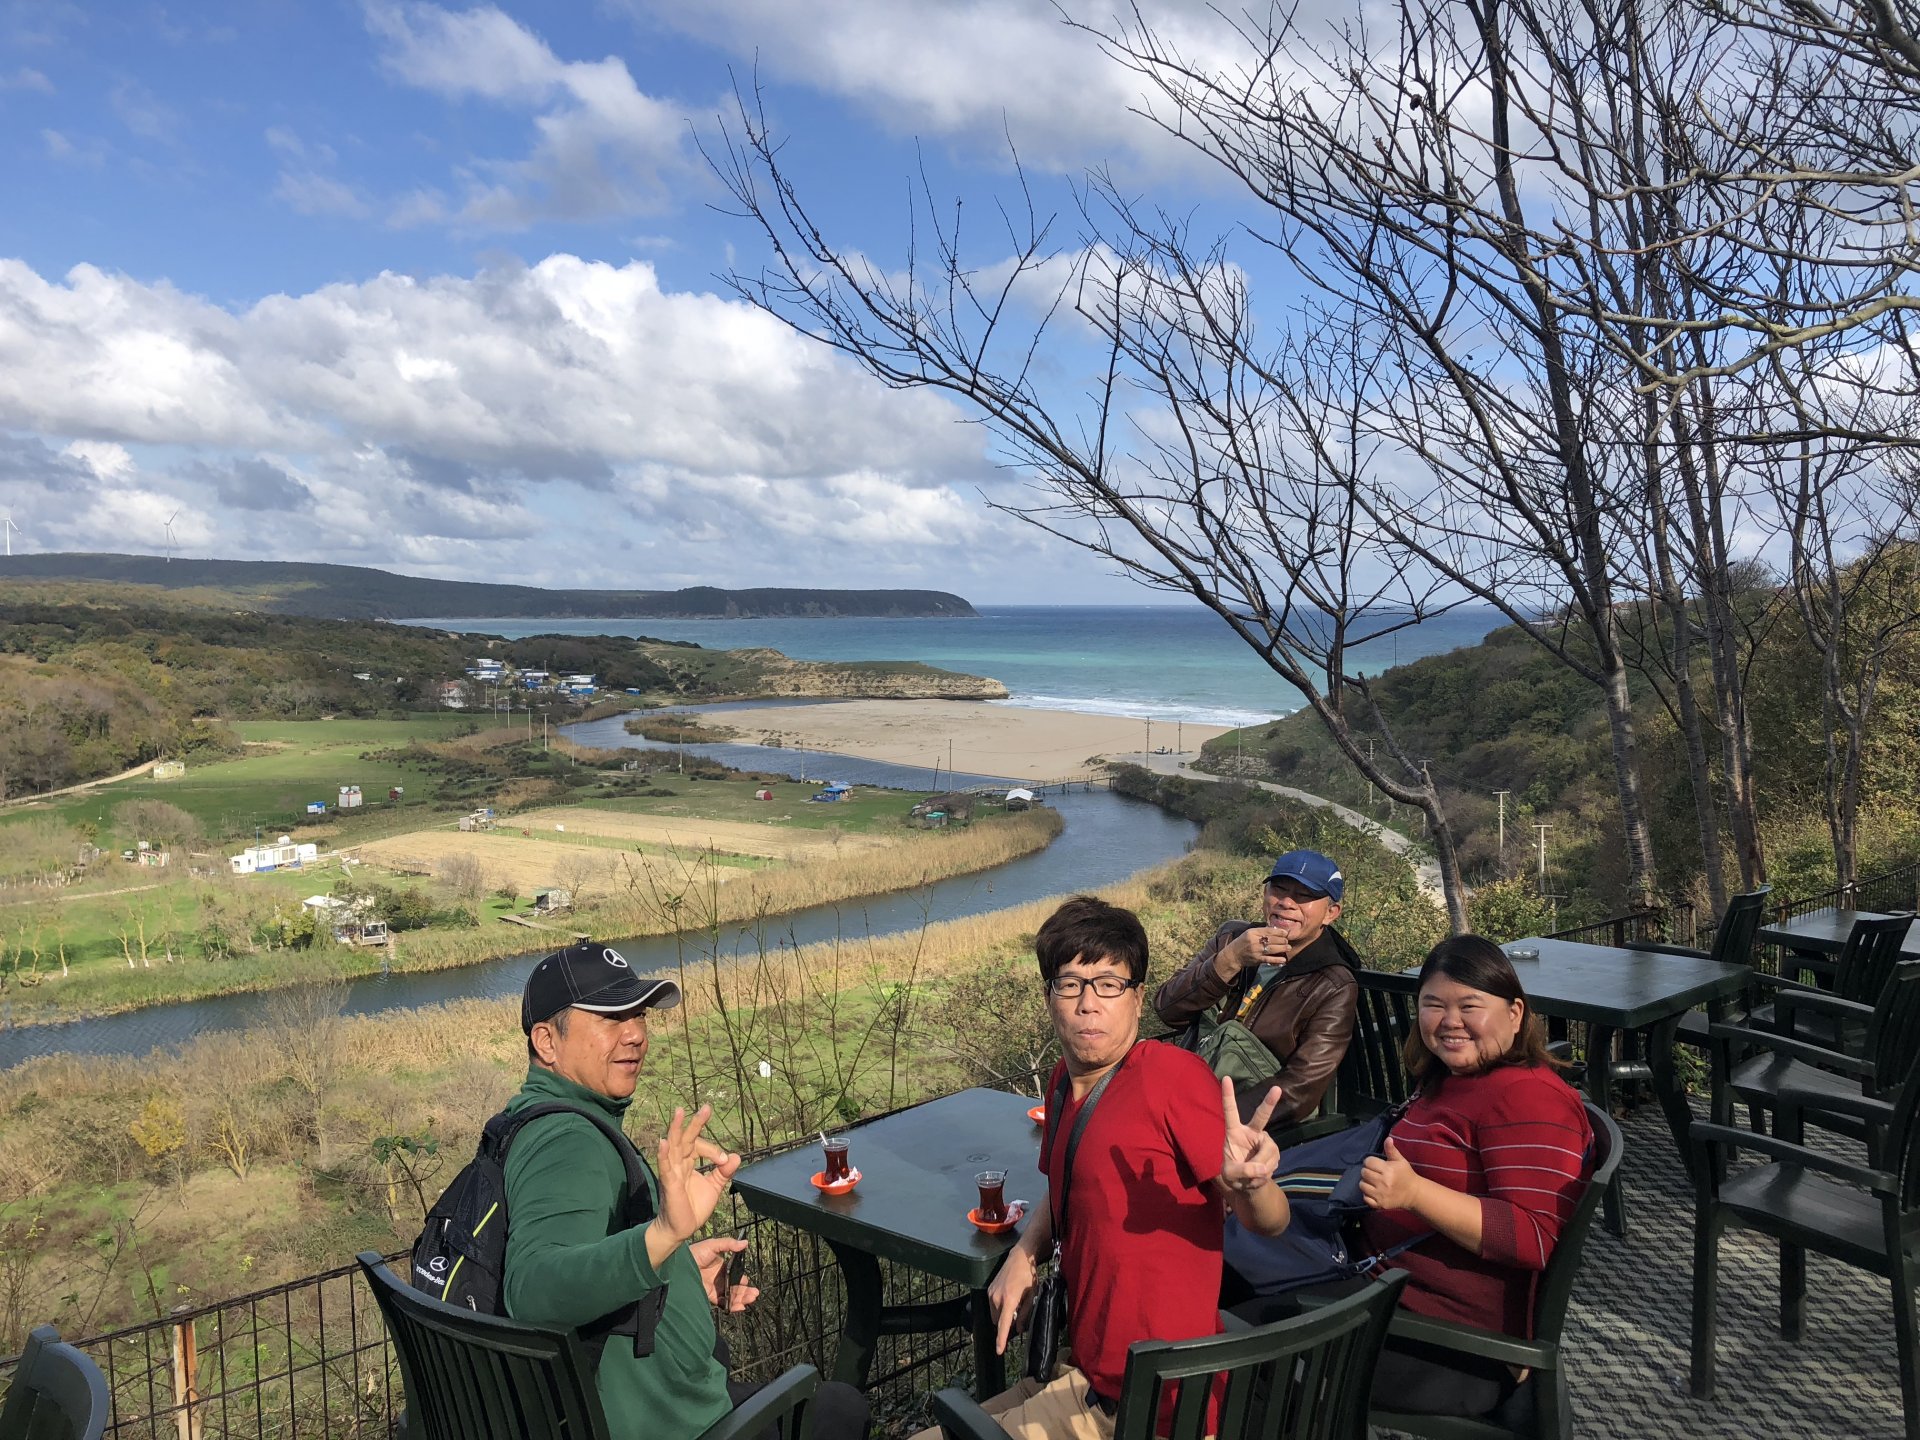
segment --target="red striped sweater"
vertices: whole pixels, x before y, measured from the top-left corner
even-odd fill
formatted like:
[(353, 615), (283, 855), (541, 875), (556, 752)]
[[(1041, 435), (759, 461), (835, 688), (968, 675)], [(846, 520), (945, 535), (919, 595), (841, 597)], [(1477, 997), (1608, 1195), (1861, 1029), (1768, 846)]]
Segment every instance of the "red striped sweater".
[[(1481, 1197), (1482, 1241), (1478, 1256), (1437, 1233), (1390, 1262), (1411, 1274), (1401, 1302), (1411, 1311), (1527, 1337), (1531, 1335), (1533, 1289), (1590, 1174), (1591, 1128), (1579, 1097), (1562, 1079), (1544, 1067), (1501, 1066), (1471, 1077), (1445, 1077), (1434, 1092), (1417, 1099), (1391, 1133), (1397, 1148), (1418, 1174), (1458, 1191)], [(1368, 1244), (1382, 1247), (1431, 1228), (1410, 1210), (1370, 1211), (1364, 1223)]]

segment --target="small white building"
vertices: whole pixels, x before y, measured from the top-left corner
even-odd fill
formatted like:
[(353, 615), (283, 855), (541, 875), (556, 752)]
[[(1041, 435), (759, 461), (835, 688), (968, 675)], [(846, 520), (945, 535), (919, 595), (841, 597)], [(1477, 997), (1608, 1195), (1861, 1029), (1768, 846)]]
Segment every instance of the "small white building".
[(186, 766), (182, 760), (164, 760), (153, 762), (150, 773), (153, 780), (168, 780), (181, 778), (185, 774)]
[(275, 843), (254, 845), (228, 858), (232, 874), (243, 875), (272, 871), (284, 868), (296, 868), (318, 861), (318, 848), (316, 843), (310, 842), (296, 844), (287, 836), (282, 835)]
[(339, 787), (337, 807), (342, 810), (361, 807), (364, 802), (360, 785), (344, 785)]

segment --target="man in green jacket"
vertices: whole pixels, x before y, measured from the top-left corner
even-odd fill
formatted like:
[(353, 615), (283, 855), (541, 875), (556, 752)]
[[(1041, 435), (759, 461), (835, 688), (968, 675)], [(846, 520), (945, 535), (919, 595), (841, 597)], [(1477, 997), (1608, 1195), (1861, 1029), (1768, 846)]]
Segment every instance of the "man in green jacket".
[[(505, 1168), (509, 1225), (504, 1294), (506, 1312), (515, 1319), (576, 1328), (605, 1340), (598, 1368), (598, 1391), (615, 1439), (692, 1440), (755, 1388), (729, 1379), (711, 1308), (721, 1303), (727, 1263), (747, 1242), (727, 1236), (694, 1242), (728, 1188), (741, 1159), (701, 1135), (711, 1111), (704, 1105), (690, 1117), (678, 1108), (658, 1149), (658, 1174), (642, 1163), (654, 1217), (642, 1226), (627, 1225), (627, 1168), (602, 1131), (583, 1115), (554, 1114), (532, 1120), (515, 1136)], [(531, 1060), (523, 1086), (506, 1107), (510, 1113), (544, 1101), (558, 1101), (623, 1124), (648, 1046), (647, 1011), (679, 1004), (681, 989), (670, 979), (637, 976), (616, 949), (585, 942), (544, 957), (526, 981), (521, 1015)], [(866, 1430), (867, 1406), (852, 1387), (827, 1384), (813, 1404), (814, 1430), (821, 1440), (857, 1440)], [(743, 1310), (759, 1293), (743, 1282), (723, 1297), (729, 1311)]]

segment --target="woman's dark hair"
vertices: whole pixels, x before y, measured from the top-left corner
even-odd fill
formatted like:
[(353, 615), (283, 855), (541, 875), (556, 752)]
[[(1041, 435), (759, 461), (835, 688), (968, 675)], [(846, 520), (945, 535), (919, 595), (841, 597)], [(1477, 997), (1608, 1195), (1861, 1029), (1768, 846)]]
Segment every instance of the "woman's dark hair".
[(1133, 982), (1144, 982), (1148, 966), (1148, 942), (1144, 928), (1135, 913), (1092, 896), (1080, 895), (1063, 902), (1042, 925), (1035, 939), (1035, 951), (1043, 981), (1050, 984), (1063, 966), (1079, 958), (1089, 962), (1105, 958), (1125, 965)]
[[(1431, 978), (1442, 977), (1509, 1003), (1517, 1001), (1523, 1006), (1520, 1027), (1509, 1050), (1492, 1064), (1556, 1066), (1564, 1064), (1547, 1050), (1543, 1024), (1533, 1010), (1509, 958), (1493, 941), (1478, 935), (1466, 934), (1449, 937), (1434, 947), (1423, 960), (1418, 979), (1422, 990)], [(1420, 1032), (1416, 1005), (1415, 1023), (1404, 1044), (1403, 1057), (1409, 1076), (1419, 1090), (1430, 1091), (1449, 1073), (1443, 1062), (1428, 1049)]]

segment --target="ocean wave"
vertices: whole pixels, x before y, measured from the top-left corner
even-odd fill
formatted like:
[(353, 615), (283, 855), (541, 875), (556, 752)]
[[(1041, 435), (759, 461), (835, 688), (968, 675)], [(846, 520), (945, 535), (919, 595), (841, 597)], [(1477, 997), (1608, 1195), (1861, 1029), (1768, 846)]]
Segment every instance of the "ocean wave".
[(1173, 700), (1147, 700), (1134, 696), (1060, 696), (1022, 692), (1003, 700), (985, 702), (1001, 706), (1140, 718), (1144, 721), (1171, 724), (1178, 722), (1234, 728), (1270, 723), (1292, 712), (1285, 710), (1262, 711)]

